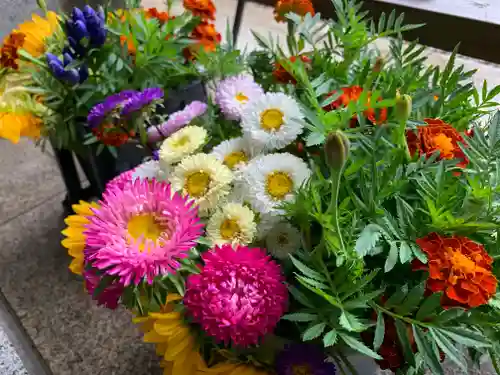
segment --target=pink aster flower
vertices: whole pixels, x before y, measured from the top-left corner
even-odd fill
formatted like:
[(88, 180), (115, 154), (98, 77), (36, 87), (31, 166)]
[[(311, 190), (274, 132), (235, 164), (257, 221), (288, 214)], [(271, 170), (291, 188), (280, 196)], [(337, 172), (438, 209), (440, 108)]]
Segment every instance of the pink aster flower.
[(225, 117), (230, 120), (239, 120), (246, 105), (251, 101), (263, 95), (264, 92), (261, 86), (255, 82), (251, 76), (247, 75), (238, 75), (223, 80), (217, 85), (215, 100)]
[(151, 284), (156, 276), (174, 273), (180, 266), (178, 260), (187, 257), (190, 249), (196, 245), (196, 241), (202, 233), (202, 225), (197, 215), (197, 207), (189, 197), (183, 197), (178, 193), (174, 193), (169, 184), (152, 180), (143, 180), (137, 179), (122, 189), (115, 185), (105, 191), (100, 209), (95, 209), (89, 224), (87, 224), (85, 234), (87, 238), (85, 253), (85, 261), (91, 263), (93, 267), (102, 271), (106, 275), (116, 275), (124, 285), (139, 284), (144, 278)]
[(231, 341), (238, 346), (245, 346), (258, 344), (260, 338), (272, 331), (285, 311), (287, 306), (288, 294), (280, 266), (271, 260), (264, 249), (239, 246), (234, 248), (230, 245), (226, 244), (221, 247), (217, 247), (201, 255), (204, 263), (200, 273), (188, 277), (184, 303), (188, 311), (195, 321), (199, 323), (205, 332), (220, 342), (227, 344)]
[(181, 110), (170, 115), (167, 121), (157, 126), (152, 126), (148, 128), (147, 133), (149, 142), (156, 142), (169, 136), (173, 133), (185, 126), (191, 123), (192, 120), (203, 115), (207, 109), (207, 104), (199, 101), (193, 101)]
[(115, 281), (106, 286), (99, 294), (95, 295), (94, 294), (101, 281), (101, 277), (97, 274), (95, 270), (86, 270), (83, 275), (84, 279), (85, 287), (87, 291), (92, 297), (92, 299), (96, 300), (98, 305), (104, 306), (110, 309), (117, 309), (119, 300), (124, 290), (124, 286), (120, 283)]

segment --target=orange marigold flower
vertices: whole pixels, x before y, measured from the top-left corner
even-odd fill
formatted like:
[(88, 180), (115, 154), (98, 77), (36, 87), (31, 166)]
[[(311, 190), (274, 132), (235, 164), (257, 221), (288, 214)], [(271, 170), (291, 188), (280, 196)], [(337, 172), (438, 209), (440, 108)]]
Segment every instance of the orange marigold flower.
[(185, 59), (190, 61), (194, 60), (196, 56), (195, 56), (197, 52), (201, 49), (202, 49), (206, 52), (212, 52), (216, 51), (216, 47), (217, 43), (211, 40), (205, 39), (200, 39), (197, 43), (189, 45), (188, 47), (184, 48), (183, 52)]
[(440, 151), (439, 159), (458, 159), (462, 160), (458, 164), (459, 167), (466, 167), (469, 161), (461, 149), (459, 143), (465, 144), (465, 141), (458, 131), (452, 126), (439, 119), (433, 119), (427, 118), (423, 120), (429, 125), (425, 126), (419, 126), (416, 133), (410, 130), (406, 132), (408, 146), (411, 156), (418, 152), (418, 156), (426, 154), (428, 158), (436, 151)]
[(120, 42), (121, 46), (127, 45), (128, 53), (131, 55), (135, 55), (137, 51), (132, 37), (128, 37), (124, 35), (120, 35)]
[(197, 25), (191, 34), (191, 38), (199, 40), (206, 40), (218, 43), (221, 41), (221, 34), (217, 32), (214, 24), (204, 21)]
[(164, 23), (168, 21), (170, 17), (168, 13), (169, 12), (159, 11), (155, 7), (145, 10), (145, 14), (146, 18), (154, 18), (158, 19), (160, 23)]
[(135, 136), (135, 131), (128, 131), (122, 128), (115, 126), (111, 124), (104, 124), (96, 128), (92, 129), (92, 131), (96, 138), (105, 145), (118, 147), (122, 145), (127, 142), (129, 138)]
[(435, 233), (431, 233), (425, 237), (415, 240), (428, 258), (427, 266), (418, 261), (414, 261), (413, 270), (427, 269), (429, 273), (427, 284), (427, 289), (434, 293), (442, 291), (443, 295), (441, 302), (443, 308), (457, 307), (471, 308), (486, 304), (491, 297), (496, 293), (497, 280), (492, 271), (492, 259), (485, 250), (483, 246), (465, 237), (457, 236), (445, 237)]
[(18, 50), (20, 48), (23, 46), (25, 38), (25, 34), (17, 31), (13, 31), (5, 40), (3, 45), (0, 50), (0, 65), (5, 68), (10, 68), (18, 70), (19, 66), (17, 61), (19, 57)]
[[(293, 76), (284, 68), (280, 62), (275, 62), (274, 69), (272, 73), (274, 78), (277, 82), (285, 84), (289, 83), (296, 84), (297, 82)], [(299, 57), (301, 61), (305, 64), (310, 64), (312, 61), (308, 56), (304, 55), (300, 55)], [(289, 61), (293, 63), (297, 60), (297, 56), (290, 56)]]
[(204, 21), (209, 20), (215, 20), (215, 13), (216, 9), (214, 3), (210, 0), (184, 0), (183, 2), (184, 8), (192, 12), (194, 16), (199, 16)]
[[(356, 86), (345, 87), (341, 89), (343, 93), (340, 97), (328, 105), (322, 108), (327, 111), (331, 111), (343, 107), (347, 107), (350, 102), (359, 100), (360, 97), (363, 92), (364, 91), (362, 87), (355, 85)], [(381, 108), (377, 110), (372, 108), (368, 108), (363, 114), (372, 124), (378, 125), (384, 123), (387, 119), (387, 108)], [(351, 121), (350, 127), (357, 127), (357, 115), (354, 115)], [(329, 96), (334, 95), (338, 91), (333, 91), (327, 95)], [(371, 98), (368, 94), (368, 106), (370, 106)], [(378, 98), (377, 101), (381, 100), (383, 98)]]
[(303, 17), (308, 13), (310, 13), (312, 17), (316, 14), (312, 3), (310, 0), (278, 0), (275, 6), (274, 13), (275, 18), (277, 22), (286, 22), (287, 19), (285, 17), (286, 14), (291, 12), (299, 15)]

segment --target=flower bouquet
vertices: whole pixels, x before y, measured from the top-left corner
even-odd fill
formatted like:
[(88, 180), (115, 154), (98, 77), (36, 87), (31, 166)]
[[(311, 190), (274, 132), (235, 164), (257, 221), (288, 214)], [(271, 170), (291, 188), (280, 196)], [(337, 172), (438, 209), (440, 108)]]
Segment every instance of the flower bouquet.
[[(361, 4), (350, 0), (334, 0), (336, 21), (321, 21), (307, 0), (278, 0), (275, 18), (288, 23), (287, 53), (275, 42), (254, 34), (262, 49), (248, 55), (248, 74), (231, 75), (217, 81), (213, 95), (207, 103), (195, 102), (172, 114), (165, 123), (145, 129), (155, 156), (110, 182), (100, 202), (75, 205), (76, 215), (68, 217), (63, 244), (73, 258), (70, 268), (84, 277), (87, 291), (100, 304), (113, 309), (121, 304), (132, 311), (146, 341), (155, 345), (167, 374), (269, 374), (288, 375), (357, 374), (346, 353), (359, 352), (398, 374), (443, 374), (443, 359), (465, 371), (487, 354), (497, 369), (500, 303), (497, 294), (498, 267), (494, 261), (499, 255), (500, 113), (489, 113), (500, 87), (488, 90), (486, 82), (479, 93), (469, 80), (474, 72), (454, 66), (456, 51), (444, 69), (425, 65), (424, 47), (403, 43), (399, 34), (419, 25), (403, 25), (403, 17), (390, 13), (376, 24), (360, 11)], [(372, 42), (391, 35), (389, 54), (383, 57)], [(128, 113), (112, 112), (118, 123)]]

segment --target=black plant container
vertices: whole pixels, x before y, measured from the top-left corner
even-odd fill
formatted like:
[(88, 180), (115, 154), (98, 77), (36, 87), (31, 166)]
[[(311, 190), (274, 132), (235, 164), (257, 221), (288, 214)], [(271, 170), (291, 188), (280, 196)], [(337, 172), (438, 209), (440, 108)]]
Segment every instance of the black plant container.
[[(66, 149), (54, 149), (56, 158), (67, 190), (67, 196), (63, 203), (69, 211), (72, 205), (81, 200), (86, 200), (96, 197), (100, 197), (104, 191), (107, 183), (119, 174), (135, 167), (141, 163), (145, 157), (150, 156), (150, 151), (144, 147), (135, 139), (118, 148), (116, 158), (106, 149), (97, 155), (97, 145), (87, 146), (84, 151), (78, 154)], [(197, 81), (168, 92), (168, 96), (164, 102), (164, 112), (168, 114), (178, 111), (188, 104), (196, 100), (206, 102), (207, 98), (205, 87), (201, 82)], [(83, 188), (78, 175), (74, 159), (78, 161), (90, 185), (86, 188)]]

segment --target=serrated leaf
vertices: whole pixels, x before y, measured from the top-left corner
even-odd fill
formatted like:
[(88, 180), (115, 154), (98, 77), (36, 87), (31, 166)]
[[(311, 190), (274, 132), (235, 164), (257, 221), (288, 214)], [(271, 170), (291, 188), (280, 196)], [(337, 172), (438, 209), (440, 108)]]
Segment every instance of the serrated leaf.
[(384, 270), (386, 273), (392, 270), (396, 264), (398, 259), (399, 251), (396, 243), (391, 241), (390, 246), (390, 250), (384, 266)]
[(395, 319), (395, 323), (397, 335), (403, 349), (403, 353), (406, 360), (411, 366), (415, 366), (415, 358), (410, 341), (408, 333), (408, 326), (399, 319)]
[(287, 314), (282, 317), (282, 319), (295, 322), (307, 322), (316, 320), (319, 317), (315, 314), (305, 313), (290, 313), (292, 314)]
[(368, 224), (362, 231), (356, 242), (355, 247), (355, 251), (362, 257), (366, 255), (375, 247), (381, 236), (381, 232), (379, 226), (372, 224)]
[(339, 324), (348, 331), (355, 332), (360, 332), (364, 330), (366, 328), (365, 325), (360, 322), (356, 316), (346, 311), (343, 311), (339, 319)]
[(371, 357), (378, 360), (382, 359), (382, 357), (364, 344), (353, 337), (349, 335), (341, 333), (339, 333), (340, 336), (347, 345), (353, 349), (361, 353)]
[(295, 267), (300, 270), (303, 274), (313, 279), (315, 279), (321, 281), (326, 281), (325, 277), (324, 277), (319, 273), (313, 270), (309, 267), (304, 264), (294, 257), (290, 255), (290, 258)]
[(407, 262), (412, 259), (412, 251), (410, 247), (407, 242), (403, 241), (400, 246), (399, 250), (399, 254), (400, 262), (403, 264)]
[(325, 140), (326, 139), (324, 134), (317, 132), (311, 132), (305, 139), (307, 148), (308, 147), (323, 144)]
[(322, 322), (317, 324), (310, 327), (303, 333), (302, 337), (303, 341), (307, 341), (312, 340), (320, 336), (324, 330), (326, 326), (326, 323)]
[(385, 334), (385, 323), (383, 315), (381, 312), (378, 312), (377, 321), (375, 331), (373, 346), (374, 346), (374, 350), (377, 351), (381, 346), (383, 342)]
[(310, 308), (314, 308), (314, 306), (300, 290), (293, 286), (289, 285), (288, 289), (289, 289), (290, 294), (300, 303), (305, 306)]
[(396, 312), (401, 315), (405, 315), (415, 310), (419, 305), (420, 301), (424, 295), (425, 287), (425, 283), (420, 283), (411, 289), (408, 293), (402, 304), (396, 307)]
[(404, 299), (405, 298), (408, 291), (408, 287), (405, 285), (399, 289), (393, 294), (389, 298), (385, 303), (384, 306), (388, 309), (400, 304)]
[(455, 319), (461, 316), (466, 311), (462, 308), (457, 307), (455, 308), (451, 308), (440, 313), (434, 320), (434, 322), (439, 323), (444, 323)]
[(442, 294), (440, 293), (434, 293), (428, 297), (421, 305), (418, 311), (417, 310), (416, 318), (417, 320), (422, 321), (434, 312), (437, 308), (441, 307), (441, 298)]
[(492, 347), (487, 337), (485, 337), (479, 333), (471, 330), (464, 327), (448, 327), (446, 328), (437, 328), (440, 332), (449, 337), (453, 340), (459, 343), (469, 347)]
[(334, 329), (332, 329), (332, 330), (325, 334), (325, 335), (323, 338), (323, 343), (325, 347), (327, 347), (332, 346), (336, 344), (338, 338), (338, 334), (336, 330)]
[(425, 336), (422, 330), (418, 326), (413, 326), (413, 331), (416, 344), (419, 351), (423, 356), (426, 364), (430, 369), (433, 375), (444, 375), (443, 370), (439, 361), (439, 359), (433, 349), (432, 346)]
[(439, 331), (433, 328), (429, 328), (429, 331), (439, 348), (443, 351), (447, 358), (448, 358), (458, 365), (464, 372), (467, 372), (467, 368), (466, 361), (461, 352), (456, 346), (457, 345)]

